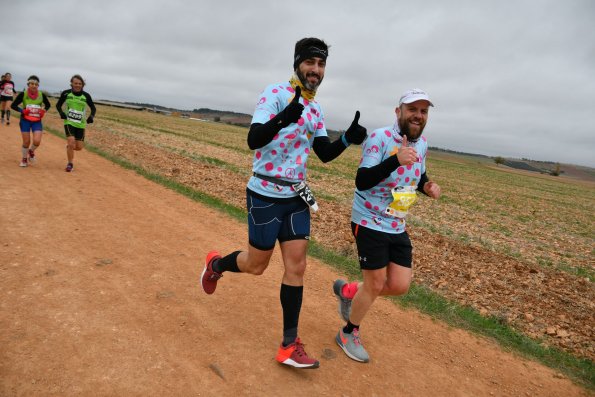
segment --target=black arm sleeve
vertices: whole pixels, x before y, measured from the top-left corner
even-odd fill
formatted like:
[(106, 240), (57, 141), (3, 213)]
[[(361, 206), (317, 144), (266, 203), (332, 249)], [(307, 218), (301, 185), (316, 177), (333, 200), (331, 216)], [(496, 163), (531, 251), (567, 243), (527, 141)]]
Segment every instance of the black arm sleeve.
[(425, 171), (421, 176), (417, 186), (417, 190), (426, 195), (428, 194), (423, 190), (424, 184), (430, 180), (428, 178)]
[(22, 103), (24, 96), (23, 92), (20, 92), (12, 103), (11, 108), (14, 110), (20, 112), (18, 113), (22, 113), (23, 109), (22, 109), (18, 106)]
[(388, 177), (394, 170), (400, 166), (400, 164), (396, 155), (392, 155), (377, 165), (368, 168), (364, 167), (359, 168), (356, 175), (355, 185), (358, 190), (363, 191), (367, 190), (379, 184), (384, 179)]
[(316, 154), (323, 163), (331, 161), (338, 157), (346, 148), (341, 138), (336, 139), (332, 144), (328, 136), (321, 136), (314, 139), (313, 145), (313, 149)]
[(272, 141), (274, 137), (282, 128), (277, 124), (277, 120), (274, 118), (268, 122), (264, 124), (260, 124), (258, 123), (252, 124), (248, 133), (247, 142), (250, 149), (253, 150), (261, 148), (265, 146)]
[(42, 98), (45, 109), (46, 112), (51, 106), (51, 105), (48, 98), (45, 94), (42, 93)]
[(66, 116), (63, 111), (62, 108), (63, 104), (65, 103), (68, 91), (68, 90), (62, 92), (60, 97), (56, 105), (56, 108), (61, 117), (65, 118)]
[(84, 94), (86, 98), (87, 105), (88, 105), (91, 111), (91, 116), (93, 116), (94, 117), (96, 113), (96, 108), (92, 99), (90, 95), (86, 92), (84, 92)]

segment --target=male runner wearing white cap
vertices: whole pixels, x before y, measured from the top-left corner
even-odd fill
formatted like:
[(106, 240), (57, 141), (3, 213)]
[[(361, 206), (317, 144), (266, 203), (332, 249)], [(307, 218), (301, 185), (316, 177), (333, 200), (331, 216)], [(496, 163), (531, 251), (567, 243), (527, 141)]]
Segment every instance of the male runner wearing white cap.
[(369, 355), (362, 345), (359, 333), (360, 324), (378, 295), (402, 295), (408, 291), (412, 276), (412, 246), (405, 228), (407, 212), (416, 199), (416, 189), (434, 199), (440, 198), (440, 186), (427, 178), (425, 161), (428, 148), (426, 138), (422, 136), (428, 117), (429, 107), (433, 106), (428, 95), (420, 89), (407, 90), (401, 97), (396, 112), (397, 120), (394, 125), (374, 130), (362, 146), (362, 158), (357, 174), (352, 213), (352, 231), (356, 240), (360, 265), (363, 275), (363, 283), (336, 280), (332, 288), (339, 301), (339, 312), (347, 324), (337, 334), (336, 341), (348, 357), (360, 362), (369, 362)]

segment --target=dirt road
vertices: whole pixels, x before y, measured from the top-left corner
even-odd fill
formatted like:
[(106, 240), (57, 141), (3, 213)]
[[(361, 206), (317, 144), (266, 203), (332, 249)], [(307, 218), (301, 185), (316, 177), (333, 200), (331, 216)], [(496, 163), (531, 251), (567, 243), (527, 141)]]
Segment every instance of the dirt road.
[(320, 369), (300, 371), (281, 366), (273, 360), (281, 337), (281, 312), (278, 298), (282, 264), (276, 253), (267, 272), (261, 277), (226, 273), (214, 295), (206, 296), (197, 284), (206, 251), (216, 248), (225, 253), (246, 247), (246, 226), (87, 152), (76, 153), (74, 173), (65, 173), (65, 141), (46, 133), (34, 167), (19, 168), (20, 140), (17, 124), (0, 127), (0, 396), (213, 396), (303, 396), (585, 396), (590, 394), (554, 371), (500, 350), (494, 343), (448, 327), (414, 311), (405, 311), (384, 300), (377, 302), (362, 329), (363, 340), (373, 360), (367, 365), (349, 360), (333, 342), (340, 323), (330, 285), (338, 274), (314, 259), (310, 259), (299, 331), (308, 352), (322, 361)]

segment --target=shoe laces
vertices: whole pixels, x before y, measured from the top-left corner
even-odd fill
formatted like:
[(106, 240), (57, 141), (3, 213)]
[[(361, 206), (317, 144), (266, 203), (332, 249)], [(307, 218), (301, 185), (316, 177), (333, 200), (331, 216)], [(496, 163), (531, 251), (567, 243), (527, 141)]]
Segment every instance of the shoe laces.
[(295, 344), (295, 352), (298, 356), (303, 357), (308, 357), (307, 353), (305, 351), (304, 346), (299, 339), (296, 339)]
[(352, 333), (352, 335), (353, 341), (356, 346), (361, 346), (361, 342), (359, 334), (359, 329), (354, 329)]
[(223, 274), (212, 271), (212, 272), (208, 279), (210, 280), (208, 281), (216, 281), (223, 277)]

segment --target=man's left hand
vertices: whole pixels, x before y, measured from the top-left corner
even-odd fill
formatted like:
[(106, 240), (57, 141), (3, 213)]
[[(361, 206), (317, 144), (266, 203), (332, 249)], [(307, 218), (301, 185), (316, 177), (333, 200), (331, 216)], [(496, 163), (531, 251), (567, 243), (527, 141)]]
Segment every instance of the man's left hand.
[(427, 181), (423, 187), (424, 191), (428, 196), (432, 198), (437, 199), (439, 198), (441, 194), (441, 190), (440, 186), (436, 183), (432, 181)]

